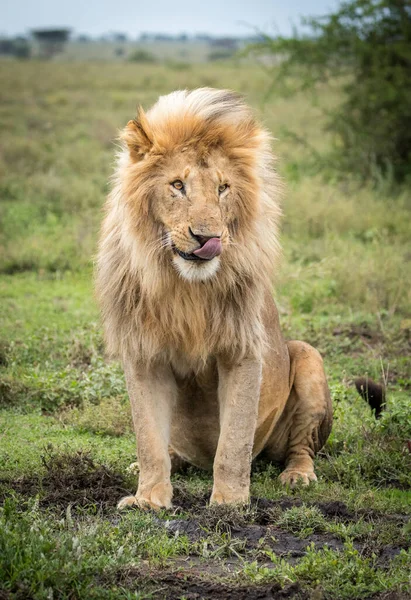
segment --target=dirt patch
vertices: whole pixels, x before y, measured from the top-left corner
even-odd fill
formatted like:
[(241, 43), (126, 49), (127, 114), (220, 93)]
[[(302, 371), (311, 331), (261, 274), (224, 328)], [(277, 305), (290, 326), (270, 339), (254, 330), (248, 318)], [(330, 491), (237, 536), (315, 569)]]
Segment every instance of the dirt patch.
[[(224, 556), (232, 556), (236, 555), (245, 556), (249, 551), (269, 550), (278, 556), (287, 558), (290, 562), (305, 555), (307, 546), (313, 542), (318, 550), (326, 546), (334, 550), (343, 550), (343, 542), (339, 539), (326, 533), (322, 534), (313, 533), (308, 538), (300, 538), (289, 532), (276, 527), (269, 527), (251, 524), (240, 527), (229, 528), (224, 523), (224, 529), (229, 529), (229, 533), (224, 532), (221, 538), (218, 533), (207, 530), (200, 526), (197, 521), (177, 520), (163, 522), (159, 520), (157, 524), (165, 526), (170, 535), (186, 535), (193, 544), (206, 538), (211, 553), (217, 554), (221, 552)], [(254, 555), (259, 564), (267, 559), (263, 551)]]
[[(255, 497), (251, 497), (249, 509), (241, 511), (235, 508), (224, 506), (209, 506), (209, 493), (199, 494), (191, 494), (183, 486), (175, 485), (174, 489), (173, 502), (177, 512), (189, 512), (199, 523), (210, 527), (223, 520), (231, 527), (246, 523), (255, 523), (259, 525), (273, 525), (281, 513), (294, 507), (301, 507), (304, 503), (299, 498), (287, 497), (276, 500)], [(370, 509), (360, 509), (355, 512), (349, 509), (346, 504), (340, 501), (332, 501), (330, 502), (305, 502), (306, 506), (312, 506), (318, 508), (327, 519), (332, 519), (344, 522), (356, 521), (360, 518), (367, 520), (377, 520), (382, 519), (402, 523), (406, 523), (410, 520), (410, 516), (405, 514), (386, 514)]]
[[(300, 537), (276, 525), (279, 517), (283, 512), (295, 506), (301, 506), (302, 502), (297, 499), (285, 499), (274, 501), (252, 497), (249, 507), (242, 509), (225, 506), (207, 506), (208, 495), (188, 495), (183, 489), (177, 489), (174, 499), (174, 505), (184, 507), (184, 511), (189, 513), (192, 518), (186, 519), (173, 519), (166, 521), (158, 520), (159, 525), (165, 527), (171, 535), (186, 535), (193, 544), (207, 537), (211, 548), (218, 551), (219, 544), (225, 544), (225, 555), (240, 553), (263, 549), (270, 550), (280, 556), (286, 556), (290, 558), (298, 558), (305, 554), (307, 546), (312, 542), (320, 549), (327, 545), (330, 549), (343, 550), (343, 542), (336, 537), (325, 532), (314, 532), (306, 538)], [(349, 513), (343, 503), (323, 504), (325, 514), (329, 510), (332, 515)], [(260, 555), (259, 560), (264, 560), (264, 554)], [(234, 550), (230, 551), (232, 543)]]
[(305, 555), (307, 546), (313, 542), (318, 550), (326, 546), (334, 550), (343, 550), (343, 542), (337, 538), (328, 534), (312, 533), (306, 538), (300, 538), (289, 532), (276, 527), (266, 527), (255, 525), (248, 526), (231, 532), (233, 539), (245, 540), (245, 546), (247, 550), (255, 550), (262, 547), (271, 549), (276, 555), (297, 558)]
[(256, 523), (262, 525), (273, 523), (273, 520), (283, 511), (291, 508), (295, 506), (300, 506), (304, 503), (298, 498), (285, 498), (278, 500), (270, 500), (263, 498), (251, 497), (249, 508), (243, 511), (234, 507), (226, 506), (209, 506), (209, 500), (210, 496), (209, 492), (196, 494), (189, 493), (182, 485), (174, 485), (173, 500), (173, 504), (177, 510), (191, 513), (200, 523), (210, 527), (216, 525), (219, 521), (223, 520), (231, 527), (241, 524), (248, 523)]
[(178, 482), (173, 485), (173, 506), (179, 511), (192, 512), (198, 509), (204, 509), (208, 504), (210, 495), (209, 492), (199, 493), (196, 494), (188, 492), (182, 484)]
[(74, 339), (69, 349), (68, 355), (70, 362), (71, 366), (81, 369), (86, 369), (91, 366), (94, 357), (98, 355), (103, 355), (103, 347), (101, 343), (96, 347), (96, 346), (84, 343), (84, 341), (78, 339)]
[[(196, 495), (189, 493), (182, 488), (176, 486), (174, 491), (173, 504), (180, 509), (195, 514), (199, 512), (204, 513), (204, 509), (208, 506), (206, 517), (207, 524), (213, 523), (223, 517), (234, 527), (237, 522), (238, 518), (263, 525), (273, 523), (281, 512), (288, 510), (294, 507), (301, 507), (304, 503), (299, 498), (287, 497), (276, 500), (254, 497), (250, 498), (250, 510), (242, 513), (237, 510), (226, 507), (208, 507), (209, 495), (208, 493)], [(306, 502), (306, 506), (316, 506), (326, 518), (332, 518), (344, 522), (357, 521), (359, 517), (367, 519), (376, 519), (381, 518), (398, 521), (406, 521), (410, 518), (406, 515), (396, 514), (386, 515), (373, 510), (361, 509), (355, 512), (349, 509), (346, 504), (340, 501), (312, 503)]]
[(196, 542), (206, 535), (205, 531), (196, 520), (188, 520), (180, 519), (170, 520), (164, 521), (160, 519), (155, 519), (157, 524), (161, 527), (165, 527), (168, 532), (172, 535), (177, 536), (184, 535), (188, 537), (191, 542)]
[[(165, 528), (170, 536), (185, 535), (198, 549), (193, 548), (191, 558), (202, 556), (201, 549), (206, 542), (211, 557), (223, 557), (229, 559), (242, 558), (250, 554), (261, 566), (267, 559), (267, 550), (292, 562), (305, 555), (308, 546), (313, 542), (317, 549), (326, 547), (341, 552), (344, 548), (343, 539), (320, 528), (308, 530), (304, 535), (281, 524), (281, 518), (285, 511), (304, 505), (298, 498), (288, 497), (276, 501), (253, 497), (247, 507), (239, 508), (228, 506), (208, 506), (209, 493), (190, 494), (184, 487), (176, 484), (173, 512), (162, 518), (153, 512), (153, 519), (159, 528)], [(121, 515), (113, 511), (120, 497), (129, 493), (124, 476), (104, 465), (96, 463), (88, 453), (79, 451), (75, 453), (56, 453), (50, 447), (42, 458), (45, 471), (41, 477), (23, 478), (16, 481), (0, 481), (0, 501), (13, 490), (24, 498), (38, 495), (40, 506), (62, 512), (70, 505), (73, 509), (92, 506), (111, 520), (121, 519)], [(399, 532), (409, 520), (409, 515), (387, 515), (370, 511), (351, 512), (343, 502), (336, 501), (325, 503), (312, 503), (306, 504), (318, 509), (326, 519), (338, 522), (353, 522), (359, 518), (375, 522), (378, 529), (378, 522), (390, 521), (397, 526)], [(404, 546), (398, 538), (397, 544), (376, 544), (377, 536), (354, 537), (354, 546), (364, 555), (377, 554), (379, 566), (388, 565)]]
[(308, 600), (309, 596), (298, 584), (293, 583), (283, 588), (278, 584), (247, 586), (242, 586), (207, 580), (197, 576), (191, 575), (184, 571), (170, 572), (153, 571), (148, 572), (132, 569), (119, 574), (118, 583), (130, 589), (136, 588), (136, 579), (159, 600), (179, 600), (183, 597), (187, 600), (268, 600), (292, 598), (296, 600)]
[[(379, 553), (377, 562), (378, 566), (382, 567), (386, 566), (388, 567), (390, 562), (399, 554), (404, 547), (403, 546), (385, 545)], [(366, 556), (367, 554), (366, 552), (362, 553)], [(373, 550), (375, 554), (375, 547)], [(370, 556), (372, 553), (370, 551)]]
[[(384, 356), (393, 358), (407, 356), (411, 351), (411, 330), (410, 326), (411, 320), (406, 319), (401, 325), (399, 330), (391, 331), (384, 331), (373, 328), (367, 323), (354, 324), (348, 323), (340, 325), (332, 330), (333, 337), (350, 340), (350, 348), (346, 350), (353, 356), (369, 351), (378, 352)], [(398, 381), (402, 387), (409, 388), (411, 384), (408, 371), (401, 372), (397, 372), (394, 365), (389, 371), (387, 379), (389, 384), (396, 384)], [(316, 343), (320, 346), (323, 340), (319, 338)]]
[[(392, 386), (393, 385), (399, 385), (402, 389), (407, 390), (411, 389), (411, 378), (408, 366), (402, 369), (397, 368), (394, 366), (389, 368), (390, 369), (386, 375), (387, 379), (387, 384)], [(411, 344), (410, 347), (400, 355), (403, 356), (409, 356), (411, 353)]]
[(334, 502), (323, 503), (319, 503), (316, 505), (325, 517), (337, 519), (343, 521), (351, 521), (357, 518), (355, 514), (347, 508), (347, 507), (343, 502), (339, 501), (332, 501)]
[(70, 503), (73, 507), (94, 505), (102, 509), (115, 506), (121, 496), (129, 493), (124, 476), (104, 465), (96, 463), (88, 452), (79, 451), (73, 454), (67, 453), (56, 453), (49, 447), (41, 459), (45, 468), (45, 475), (36, 477), (24, 477), (14, 481), (0, 480), (0, 499), (4, 499), (10, 489), (25, 497), (32, 497), (38, 494), (40, 506), (66, 509)]
[[(183, 509), (190, 517), (176, 518), (165, 521), (157, 520), (160, 527), (165, 527), (171, 535), (186, 535), (193, 544), (205, 539), (212, 553), (228, 557), (247, 555), (250, 551), (261, 565), (267, 558), (264, 551), (268, 550), (292, 562), (305, 555), (308, 546), (313, 542), (318, 550), (327, 547), (336, 551), (344, 551), (344, 539), (325, 531), (316, 528), (304, 536), (281, 525), (281, 516), (289, 509), (302, 506), (303, 502), (297, 498), (284, 498), (276, 501), (259, 498), (252, 498), (249, 506), (242, 509), (224, 506), (208, 506), (208, 494), (191, 495), (183, 488), (176, 487), (174, 502), (176, 516)], [(409, 516), (398, 514), (387, 515), (370, 510), (351, 511), (342, 501), (319, 503), (306, 503), (308, 507), (316, 507), (328, 521), (344, 523), (356, 522), (360, 519), (375, 523), (375, 535), (358, 536), (353, 538), (354, 547), (367, 557), (377, 553), (379, 566), (386, 566), (403, 548), (408, 547), (406, 543), (388, 544), (381, 545), (377, 540), (378, 535), (378, 522), (390, 522), (400, 531), (409, 520)]]

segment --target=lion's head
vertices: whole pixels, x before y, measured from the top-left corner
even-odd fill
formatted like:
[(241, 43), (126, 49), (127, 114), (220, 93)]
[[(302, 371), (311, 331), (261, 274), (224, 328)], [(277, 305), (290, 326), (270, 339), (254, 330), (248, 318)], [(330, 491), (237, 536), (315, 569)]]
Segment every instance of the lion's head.
[(135, 234), (149, 244), (153, 255), (162, 254), (185, 280), (196, 281), (209, 279), (217, 273), (221, 264), (228, 263), (234, 259), (230, 246), (252, 244), (258, 212), (261, 212), (261, 194), (271, 190), (263, 188), (267, 183), (261, 175), (269, 157), (268, 136), (256, 123), (249, 109), (234, 92), (204, 88), (192, 92), (180, 91), (161, 98), (147, 114), (140, 108), (137, 118), (129, 122), (120, 136), (125, 143), (126, 155), (122, 162), (122, 184), (135, 227)]
[(210, 352), (225, 351), (243, 355), (261, 342), (261, 313), (264, 295), (268, 292), (278, 246), (277, 237), (279, 184), (273, 165), (269, 134), (260, 127), (241, 98), (232, 92), (203, 88), (191, 92), (179, 91), (163, 97), (146, 113), (141, 108), (137, 116), (121, 133), (123, 148), (120, 154), (113, 189), (107, 201), (107, 214), (101, 233), (97, 273), (97, 288), (105, 325), (107, 345), (110, 353), (120, 355), (131, 352), (147, 360), (157, 360), (162, 353), (182, 352), (203, 364)]

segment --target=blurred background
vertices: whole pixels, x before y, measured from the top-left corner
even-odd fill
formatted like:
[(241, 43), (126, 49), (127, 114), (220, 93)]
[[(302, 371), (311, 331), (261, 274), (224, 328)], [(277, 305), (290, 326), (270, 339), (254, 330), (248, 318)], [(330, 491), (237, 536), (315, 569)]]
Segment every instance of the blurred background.
[(315, 14), (326, 13), (336, 4), (335, 0), (292, 0), (285, 6), (283, 2), (259, 0), (253, 2), (229, 0), (223, 3), (213, 0), (207, 3), (180, 0), (172, 5), (166, 0), (157, 0), (152, 3), (124, 0), (118, 5), (110, 0), (88, 2), (86, 10), (81, 0), (66, 3), (43, 0), (34, 4), (25, 0), (18, 0), (4, 11), (0, 29), (2, 54), (39, 57), (57, 57), (61, 60), (119, 60), (145, 56), (146, 60), (179, 61), (192, 63), (229, 57), (252, 40), (258, 39), (260, 34), (289, 34), (300, 19), (301, 14)]

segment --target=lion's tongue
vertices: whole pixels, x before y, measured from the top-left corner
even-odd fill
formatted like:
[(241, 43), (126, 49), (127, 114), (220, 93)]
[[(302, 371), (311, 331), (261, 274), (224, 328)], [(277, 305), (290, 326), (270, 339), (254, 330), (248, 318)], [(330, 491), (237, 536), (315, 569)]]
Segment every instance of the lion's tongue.
[(194, 251), (193, 254), (201, 258), (206, 259), (211, 259), (221, 254), (222, 250), (222, 246), (220, 238), (210, 238), (202, 247)]

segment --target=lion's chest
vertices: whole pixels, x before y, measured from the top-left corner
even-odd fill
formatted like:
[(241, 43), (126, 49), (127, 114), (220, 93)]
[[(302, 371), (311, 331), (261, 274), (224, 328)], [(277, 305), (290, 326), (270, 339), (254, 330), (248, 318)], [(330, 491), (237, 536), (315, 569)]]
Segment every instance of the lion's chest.
[(140, 314), (138, 332), (142, 346), (157, 352), (165, 353), (175, 368), (183, 374), (193, 371), (198, 372), (211, 356), (217, 353), (221, 350), (223, 340), (227, 339), (228, 333), (224, 325), (223, 312), (221, 308), (213, 307), (202, 299), (186, 297), (172, 297), (167, 297), (156, 305), (151, 303), (145, 312)]
[(174, 365), (175, 369), (183, 374), (193, 371), (198, 373), (210, 358), (224, 355), (228, 355), (233, 358), (251, 354), (256, 355), (260, 350), (264, 332), (260, 316), (261, 312), (260, 302), (255, 300), (256, 296), (248, 295), (244, 289), (224, 294), (220, 291), (207, 286), (194, 288), (187, 293), (185, 289), (175, 287), (158, 297), (147, 297), (139, 303), (135, 322), (137, 326), (134, 331), (137, 336), (142, 358), (154, 358), (160, 356)]

